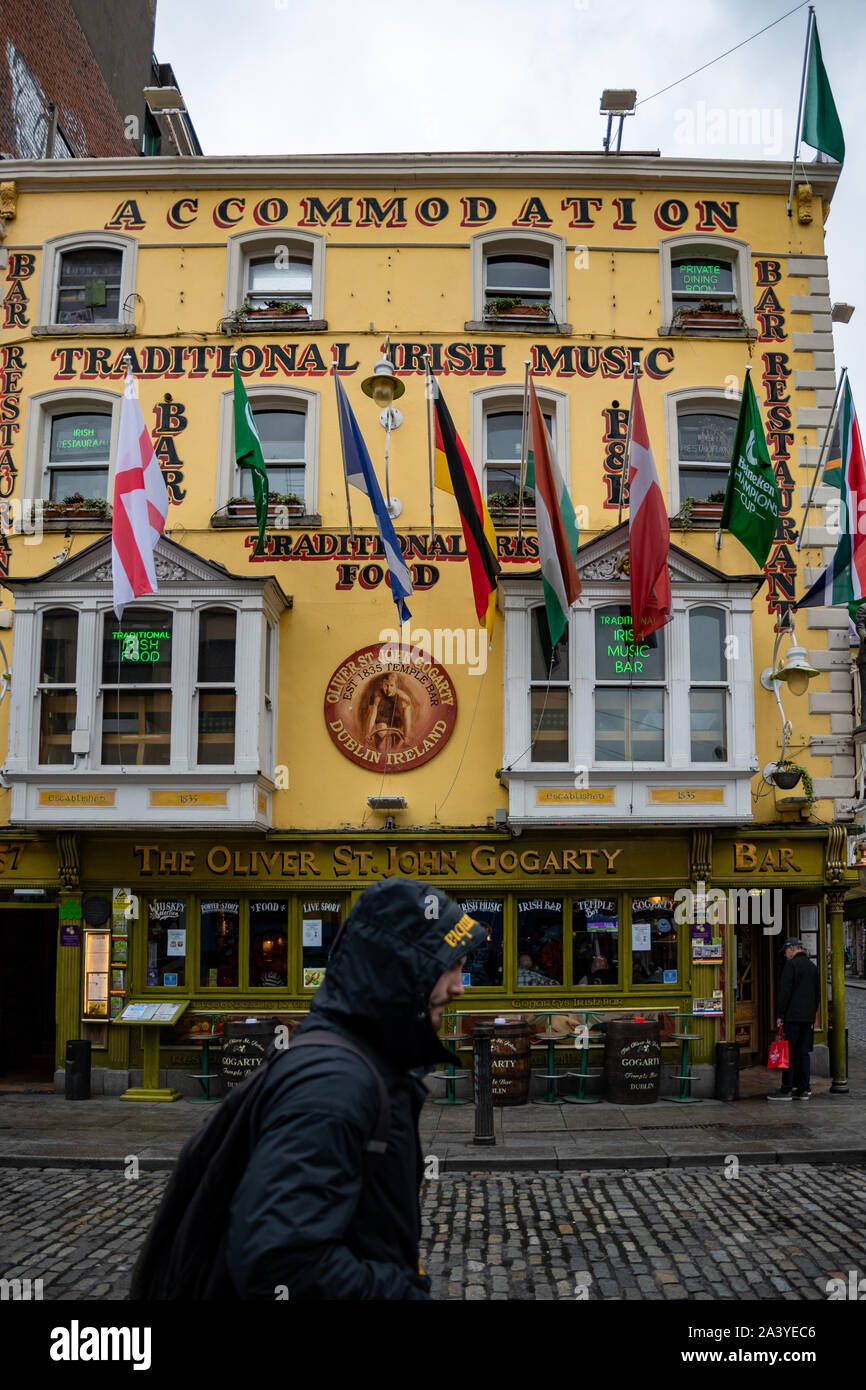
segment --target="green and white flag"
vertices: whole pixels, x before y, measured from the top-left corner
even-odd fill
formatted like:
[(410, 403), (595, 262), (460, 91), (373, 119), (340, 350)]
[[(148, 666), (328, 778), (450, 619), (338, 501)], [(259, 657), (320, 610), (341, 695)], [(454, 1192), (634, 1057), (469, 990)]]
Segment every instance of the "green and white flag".
[(816, 22), (813, 17), (809, 50), (802, 132), (802, 139), (809, 145), (830, 156), (841, 164), (844, 160), (845, 144), (841, 125), (823, 62)]
[(253, 494), (259, 533), (257, 545), (253, 553), (258, 556), (264, 554), (264, 538), (268, 508), (268, 477), (260, 440), (249, 400), (235, 362), (233, 362), (235, 455), (238, 467), (251, 469), (252, 475)]
[[(732, 460), (719, 529), (726, 529), (736, 536), (762, 568), (766, 564), (777, 529), (780, 507), (780, 494), (767, 447), (761, 418), (751, 381), (751, 373), (747, 370), (738, 421)], [(720, 544), (720, 535), (717, 539), (717, 549)]]

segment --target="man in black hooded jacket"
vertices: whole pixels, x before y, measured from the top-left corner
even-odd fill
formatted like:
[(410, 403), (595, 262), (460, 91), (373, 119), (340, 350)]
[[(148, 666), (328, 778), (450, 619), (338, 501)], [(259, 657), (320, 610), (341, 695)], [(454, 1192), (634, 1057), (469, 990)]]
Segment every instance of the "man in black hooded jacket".
[(461, 969), (467, 953), (487, 943), (487, 931), (438, 889), (412, 880), (392, 878), (364, 891), (335, 940), (324, 981), (295, 1037), (316, 1029), (334, 1031), (362, 1047), (384, 1079), (390, 1102), (390, 1130), (386, 1153), (372, 1172), (365, 1172), (364, 1148), (376, 1128), (380, 1093), (375, 1075), (363, 1059), (347, 1049), (310, 1044), (273, 1062), (256, 1105), (252, 1155), (232, 1203), (226, 1256), (231, 1279), (241, 1299), (419, 1300), (429, 1298), (430, 1280), (419, 1271), (420, 1189), (424, 1165), (416, 1126), (426, 1091), (412, 1071), (452, 1057), (436, 1036), (445, 1004), (462, 994)]

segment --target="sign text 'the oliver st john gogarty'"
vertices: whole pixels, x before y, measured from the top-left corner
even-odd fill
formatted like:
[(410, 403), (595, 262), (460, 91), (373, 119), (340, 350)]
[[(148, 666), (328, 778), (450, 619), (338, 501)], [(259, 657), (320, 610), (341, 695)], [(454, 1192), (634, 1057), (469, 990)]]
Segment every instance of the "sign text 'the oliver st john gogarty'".
[[(446, 877), (460, 875), (459, 850), (442, 848), (422, 849), (387, 845), (376, 849), (359, 849), (349, 844), (335, 845), (332, 850), (259, 849), (214, 845), (207, 849), (165, 849), (157, 844), (140, 844), (133, 847), (143, 877), (189, 877), (205, 873), (234, 878), (284, 879), (314, 877), (387, 877), (392, 875)], [(572, 848), (514, 850), (480, 843), (472, 848), (468, 855), (472, 870), (480, 875), (513, 874), (520, 876), (617, 873), (623, 848)]]

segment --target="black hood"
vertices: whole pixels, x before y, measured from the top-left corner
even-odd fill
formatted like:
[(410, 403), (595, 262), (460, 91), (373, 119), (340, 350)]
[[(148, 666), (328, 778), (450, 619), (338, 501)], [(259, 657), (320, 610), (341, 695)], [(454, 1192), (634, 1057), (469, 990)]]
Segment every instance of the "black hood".
[(325, 982), (313, 995), (308, 1026), (315, 1027), (328, 1020), (357, 1034), (400, 1069), (418, 1067), (451, 1058), (431, 1024), (428, 1010), (430, 994), (438, 978), (462, 956), (487, 943), (487, 929), (466, 915), (446, 894), (428, 884), (405, 878), (389, 878), (365, 890), (338, 933), (328, 963)]

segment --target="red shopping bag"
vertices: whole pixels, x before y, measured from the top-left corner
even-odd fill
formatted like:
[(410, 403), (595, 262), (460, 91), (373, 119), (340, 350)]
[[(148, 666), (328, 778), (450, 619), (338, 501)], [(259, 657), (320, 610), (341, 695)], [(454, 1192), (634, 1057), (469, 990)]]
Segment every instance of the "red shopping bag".
[(789, 1048), (788, 1041), (782, 1038), (782, 1030), (780, 1027), (776, 1039), (771, 1043), (767, 1066), (774, 1069), (789, 1069)]

